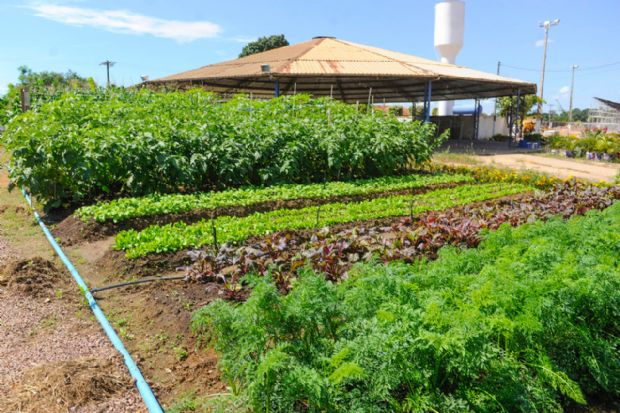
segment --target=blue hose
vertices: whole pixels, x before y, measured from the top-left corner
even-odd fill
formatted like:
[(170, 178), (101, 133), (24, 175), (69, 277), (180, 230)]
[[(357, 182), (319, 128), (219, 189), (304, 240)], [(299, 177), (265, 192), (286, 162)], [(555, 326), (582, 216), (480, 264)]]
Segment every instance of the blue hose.
[(142, 375), (141, 372), (127, 351), (122, 342), (107, 319), (91, 293), (87, 285), (71, 262), (60, 247), (47, 227), (42, 220), (40, 216), (34, 208), (30, 197), (26, 191), (22, 188), (22, 192), (28, 204), (32, 210), (35, 218), (37, 222), (41, 227), (48, 240), (56, 252), (79, 286), (87, 300), (92, 311), (116, 350), (121, 354), (138, 390), (142, 397), (147, 408), (150, 413), (163, 413), (163, 410), (148, 384)]

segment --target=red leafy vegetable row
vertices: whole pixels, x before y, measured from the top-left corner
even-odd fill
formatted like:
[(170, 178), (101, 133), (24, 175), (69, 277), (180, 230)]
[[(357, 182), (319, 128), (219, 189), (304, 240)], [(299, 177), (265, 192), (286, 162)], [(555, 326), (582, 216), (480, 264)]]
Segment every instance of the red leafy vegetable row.
[(505, 223), (515, 226), (535, 220), (557, 215), (565, 218), (594, 209), (604, 209), (620, 198), (620, 187), (599, 187), (570, 182), (536, 194), (499, 199), (421, 214), (416, 217), (397, 218), (390, 221), (361, 223), (337, 230), (326, 228), (318, 232), (302, 231), (281, 232), (235, 247), (223, 245), (216, 254), (207, 250), (189, 252), (193, 263), (186, 268), (188, 279), (202, 281), (218, 281), (224, 284), (224, 294), (233, 299), (241, 299), (244, 294), (238, 280), (244, 275), (253, 272), (263, 275), (270, 272), (283, 291), (289, 290), (291, 278), (295, 276), (296, 270), (307, 264), (325, 273), (326, 278), (336, 281), (345, 278), (353, 263), (375, 257), (385, 262), (396, 260), (412, 261), (420, 257), (435, 258), (438, 250), (445, 245), (475, 247), (481, 242), (483, 230), (493, 230)]

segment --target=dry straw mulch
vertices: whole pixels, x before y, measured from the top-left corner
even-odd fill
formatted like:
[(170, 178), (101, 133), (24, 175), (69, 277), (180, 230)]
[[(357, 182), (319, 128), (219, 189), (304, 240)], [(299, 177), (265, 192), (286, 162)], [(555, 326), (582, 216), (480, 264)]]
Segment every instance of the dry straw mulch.
[(116, 365), (112, 360), (96, 359), (88, 359), (54, 362), (38, 366), (26, 372), (17, 382), (13, 384), (2, 402), (7, 412), (33, 413), (37, 412), (57, 413), (71, 411), (77, 408), (106, 401), (112, 396), (124, 393), (131, 387), (131, 380), (127, 373)]

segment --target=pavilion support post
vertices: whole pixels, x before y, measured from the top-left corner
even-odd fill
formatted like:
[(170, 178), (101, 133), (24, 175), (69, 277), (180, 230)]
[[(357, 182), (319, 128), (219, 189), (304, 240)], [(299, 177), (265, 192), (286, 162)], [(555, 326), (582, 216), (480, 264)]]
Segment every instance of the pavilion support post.
[(432, 82), (430, 79), (425, 86), (424, 105), (424, 122), (427, 123), (430, 121), (431, 111), (432, 88)]
[(514, 116), (514, 108), (513, 95), (511, 95), (510, 98), (510, 104), (508, 120), (509, 135), (508, 146), (511, 147), (512, 145), (513, 134)]
[(477, 141), (479, 137), (480, 117), (479, 104), (479, 99), (475, 99), (475, 103), (474, 101), (475, 106), (474, 111), (475, 109), (474, 118), (474, 131), (472, 139)]
[(521, 133), (520, 122), (521, 121), (520, 116), (521, 95), (521, 90), (519, 89), (518, 88), (517, 93), (516, 113), (515, 116), (515, 126), (516, 124), (515, 130), (516, 138), (519, 138)]
[(280, 84), (279, 79), (276, 79), (274, 82), (274, 95), (275, 97), (279, 97), (280, 95)]

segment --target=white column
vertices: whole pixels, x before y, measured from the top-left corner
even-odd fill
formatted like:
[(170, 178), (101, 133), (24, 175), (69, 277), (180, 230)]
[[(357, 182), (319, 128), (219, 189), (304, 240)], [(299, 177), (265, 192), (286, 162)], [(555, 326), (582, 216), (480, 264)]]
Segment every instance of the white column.
[[(451, 116), (453, 113), (454, 101), (440, 101), (438, 104), (438, 116)], [(452, 58), (446, 57), (441, 57), (441, 62), (443, 63), (454, 64), (455, 60), (453, 56)]]

